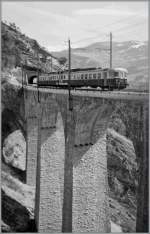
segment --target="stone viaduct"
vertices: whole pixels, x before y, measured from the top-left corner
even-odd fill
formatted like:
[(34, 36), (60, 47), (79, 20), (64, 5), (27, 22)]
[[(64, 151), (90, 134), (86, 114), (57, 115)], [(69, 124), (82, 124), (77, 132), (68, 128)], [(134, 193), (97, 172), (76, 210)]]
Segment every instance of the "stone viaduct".
[(35, 221), (38, 232), (110, 232), (109, 209), (107, 198), (108, 189), (107, 180), (107, 168), (106, 137), (107, 127), (113, 113), (117, 113), (125, 124), (128, 138), (132, 140), (138, 160), (140, 161), (140, 172), (138, 198), (137, 223), (137, 232), (147, 232), (148, 214), (148, 135), (148, 98), (143, 95), (111, 95), (104, 95), (100, 94), (97, 97), (93, 94), (79, 95), (77, 92), (72, 94), (73, 106), (73, 110), (69, 111), (68, 93), (56, 90), (44, 90), (40, 89), (38, 93), (36, 88), (24, 88), (24, 97), (26, 128), (27, 156), (26, 169), (26, 182), (27, 184), (36, 186), (35, 207)]

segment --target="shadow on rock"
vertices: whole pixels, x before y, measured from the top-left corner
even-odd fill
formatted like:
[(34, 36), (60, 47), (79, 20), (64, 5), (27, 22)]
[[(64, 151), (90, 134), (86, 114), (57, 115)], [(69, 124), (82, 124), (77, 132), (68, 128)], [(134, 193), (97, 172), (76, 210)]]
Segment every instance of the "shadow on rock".
[(4, 222), (6, 224), (11, 227), (11, 231), (16, 232), (28, 232), (29, 230), (33, 232), (36, 232), (34, 221), (30, 219), (30, 215), (27, 209), (15, 200), (7, 196), (5, 192), (2, 189), (2, 219)]

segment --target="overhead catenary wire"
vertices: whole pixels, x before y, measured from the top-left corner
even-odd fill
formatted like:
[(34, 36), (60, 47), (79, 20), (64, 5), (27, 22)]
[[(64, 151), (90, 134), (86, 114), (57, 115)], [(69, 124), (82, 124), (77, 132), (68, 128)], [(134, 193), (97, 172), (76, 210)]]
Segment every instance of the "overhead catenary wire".
[[(134, 24), (130, 25), (126, 25), (118, 29), (114, 30), (111, 29), (111, 30), (113, 33), (113, 37), (116, 38), (116, 36), (121, 34), (126, 33), (126, 31), (131, 31), (138, 30), (138, 28), (136, 28), (144, 24), (144, 22), (135, 22)], [(72, 46), (73, 44), (72, 48), (76, 48), (80, 46), (79, 45), (77, 46), (78, 43), (83, 42), (89, 41), (92, 40), (97, 39), (102, 41), (103, 40), (104, 42), (104, 39), (108, 38), (109, 34), (107, 33), (103, 34), (105, 33), (98, 33), (98, 35), (93, 37), (88, 37), (87, 39), (87, 37), (80, 40), (74, 41), (71, 42)], [(102, 29), (106, 29), (106, 27), (112, 26), (117, 24), (121, 22), (126, 22), (124, 23), (129, 24), (129, 20), (132, 18), (133, 18), (133, 16), (132, 16), (119, 21), (117, 21), (111, 24), (108, 24), (101, 28)], [(67, 41), (64, 41), (60, 44), (64, 46), (67, 44)], [(110, 51), (110, 50), (108, 47), (107, 49), (103, 48), (103, 50)], [(139, 15), (134, 15), (134, 19), (135, 21), (135, 18)], [(108, 28), (107, 29), (108, 31)], [(65, 51), (65, 48), (64, 49)]]
[[(85, 38), (75, 41), (72, 42), (72, 44), (78, 43), (86, 41), (90, 39), (93, 40), (91, 39), (95, 39), (101, 36), (102, 35), (108, 36), (108, 35), (105, 31), (105, 35), (104, 33), (98, 33), (98, 35), (93, 37)], [(126, 22), (130, 20), (130, 18), (133, 18), (133, 16), (132, 16), (130, 17), (129, 17), (119, 21), (117, 21), (111, 24), (108, 24), (102, 27), (101, 30), (103, 29), (107, 29), (107, 30), (109, 29), (105, 27), (111, 27), (109, 26), (115, 25), (121, 22)], [(138, 16), (140, 15), (137, 14), (135, 15), (134, 15), (134, 19)], [(111, 31), (115, 32), (114, 31), (114, 30), (111, 29)], [(130, 26), (125, 26), (128, 27)], [(132, 25), (131, 26), (132, 28)]]
[[(135, 27), (138, 27), (142, 25), (143, 24), (145, 23), (143, 22), (139, 23), (137, 23), (133, 25), (120, 28), (120, 29), (115, 30), (111, 30), (115, 36), (116, 33), (120, 34), (121, 33), (126, 33), (126, 31), (131, 31), (135, 30)], [(86, 42), (87, 40), (91, 40), (95, 39), (100, 40), (100, 37), (98, 36), (94, 37), (86, 38), (83, 40), (77, 41), (79, 42), (83, 41), (81, 42)], [(103, 39), (106, 38), (104, 39), (108, 38), (109, 34), (105, 34), (102, 38), (101, 36), (101, 41), (105, 40)], [(77, 45), (77, 43), (73, 43), (74, 46), (76, 44), (76, 47), (79, 47), (79, 45)], [(74, 47), (75, 49), (75, 46)]]

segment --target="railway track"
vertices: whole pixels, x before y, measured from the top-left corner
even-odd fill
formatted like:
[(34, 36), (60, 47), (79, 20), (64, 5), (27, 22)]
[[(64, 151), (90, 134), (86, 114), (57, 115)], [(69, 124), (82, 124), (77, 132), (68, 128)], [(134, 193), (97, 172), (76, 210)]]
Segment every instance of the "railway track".
[[(140, 90), (142, 91), (130, 90), (132, 91), (128, 90), (114, 90), (112, 91), (108, 90), (104, 90), (92, 88), (75, 88), (70, 91), (74, 93), (79, 92), (84, 92), (91, 93), (91, 92), (103, 94), (120, 94), (135, 95), (133, 94), (138, 95), (147, 95), (149, 94), (147, 90), (147, 92)], [(64, 91), (68, 91), (68, 88), (57, 87), (49, 86), (41, 86), (43, 87), (39, 87), (39, 89), (44, 91), (44, 89), (59, 90)], [(29, 87), (32, 87), (37, 88), (37, 86), (29, 85)]]

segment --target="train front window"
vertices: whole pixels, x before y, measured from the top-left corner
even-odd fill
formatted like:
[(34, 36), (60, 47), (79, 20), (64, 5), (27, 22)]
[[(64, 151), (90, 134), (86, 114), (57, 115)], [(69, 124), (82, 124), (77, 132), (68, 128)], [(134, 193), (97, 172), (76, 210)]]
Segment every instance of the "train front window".
[(114, 72), (114, 76), (117, 77), (119, 77), (119, 72)]

